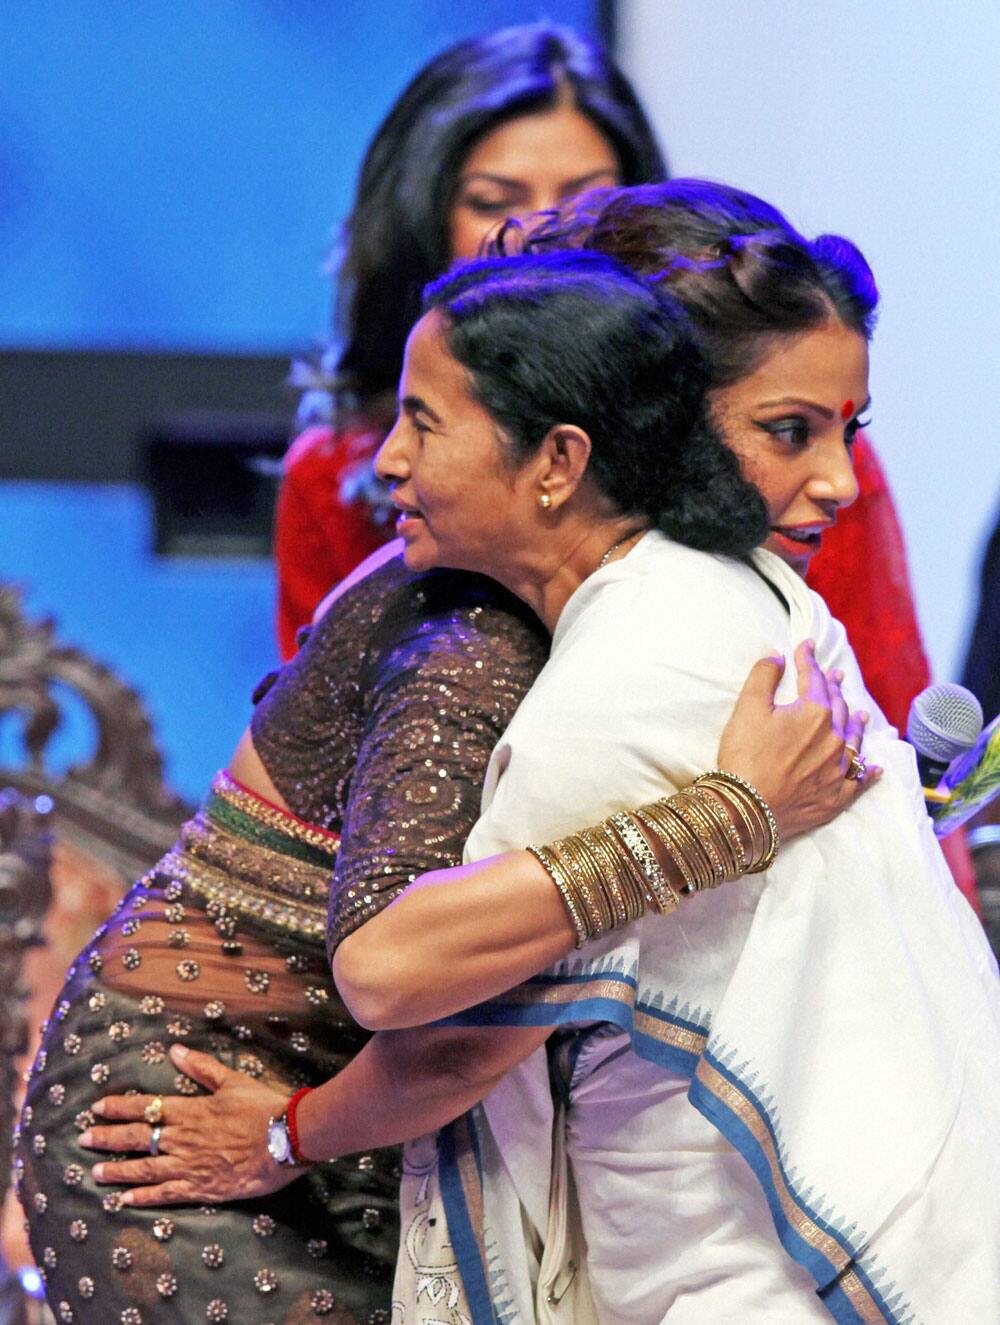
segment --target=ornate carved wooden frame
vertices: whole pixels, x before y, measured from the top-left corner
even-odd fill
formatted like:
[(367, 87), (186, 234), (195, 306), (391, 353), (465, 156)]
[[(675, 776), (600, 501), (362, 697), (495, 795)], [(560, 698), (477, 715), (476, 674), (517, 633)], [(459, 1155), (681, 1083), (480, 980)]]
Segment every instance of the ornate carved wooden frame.
[[(191, 809), (164, 785), (162, 761), (143, 701), (136, 692), (83, 650), (57, 642), (52, 620), (29, 621), (22, 612), (20, 591), (10, 585), (0, 585), (0, 723), (19, 722), (25, 758), (23, 765), (0, 768), (0, 786), (9, 785), (31, 797), (51, 796), (55, 832), (114, 868), (128, 881), (145, 872), (172, 843), (178, 827)], [(97, 746), (90, 758), (57, 775), (49, 771), (46, 760), (52, 738), (62, 721), (66, 699), (63, 687), (80, 699), (94, 722)]]

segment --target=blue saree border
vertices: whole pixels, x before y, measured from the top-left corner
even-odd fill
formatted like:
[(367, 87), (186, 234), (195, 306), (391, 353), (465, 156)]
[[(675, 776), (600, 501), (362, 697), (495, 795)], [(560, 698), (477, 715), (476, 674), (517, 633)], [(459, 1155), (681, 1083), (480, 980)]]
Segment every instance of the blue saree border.
[[(609, 1022), (628, 1032), (644, 1057), (659, 1064), (691, 1075), (707, 1040), (709, 1028), (699, 1009), (674, 998), (665, 1005), (658, 997), (646, 1002), (637, 999), (637, 981), (631, 972), (613, 969), (555, 977), (539, 977), (487, 1002), (435, 1022), (442, 1026), (497, 1025), (540, 1026), (582, 1022)], [(572, 990), (587, 991), (582, 997), (572, 997)]]
[[(788, 1253), (808, 1270), (821, 1288), (826, 1287), (840, 1272), (847, 1261), (855, 1259), (858, 1253), (844, 1234), (828, 1222), (797, 1193), (781, 1159), (781, 1147), (771, 1114), (746, 1081), (737, 1076), (707, 1047), (702, 1060), (736, 1089), (751, 1105), (755, 1116), (760, 1119), (772, 1144), (774, 1156), (773, 1162), (752, 1128), (695, 1072), (689, 1092), (690, 1101), (746, 1159), (764, 1191), (779, 1238)], [(777, 1189), (775, 1169), (798, 1210), (814, 1225), (841, 1249), (844, 1259), (839, 1265), (801, 1236), (789, 1219)]]
[[(902, 1292), (891, 1282), (883, 1288), (876, 1287), (875, 1278), (885, 1278), (885, 1271), (874, 1272), (874, 1264), (865, 1265), (864, 1246), (868, 1238), (829, 1208), (821, 1213), (811, 1198), (811, 1188), (804, 1194), (785, 1165), (775, 1114), (745, 1077), (707, 1045), (693, 1077), (688, 1099), (748, 1162), (765, 1195), (778, 1236), (787, 1253), (810, 1273), (818, 1285), (818, 1296), (835, 1320), (845, 1325), (916, 1325), (915, 1318)], [(757, 1125), (756, 1130), (727, 1102), (725, 1096), (737, 1096), (744, 1102), (744, 1110)], [(712, 1082), (713, 1075), (724, 1084), (720, 1087)], [(783, 1202), (779, 1185), (788, 1198)]]
[[(868, 1277), (855, 1265), (846, 1275), (819, 1292), (820, 1301), (839, 1325), (866, 1325), (870, 1322), (890, 1321), (894, 1325), (918, 1325), (917, 1318), (904, 1307), (906, 1314), (901, 1316), (883, 1301)], [(863, 1304), (864, 1298), (873, 1303), (882, 1314), (875, 1316), (868, 1313)], [(855, 1304), (860, 1297), (862, 1305)]]
[(498, 1325), (489, 1288), (488, 1276), (479, 1239), (473, 1227), (459, 1153), (463, 1152), (473, 1160), (480, 1189), (480, 1208), (482, 1203), (482, 1165), (473, 1117), (471, 1111), (441, 1129), (438, 1156), (441, 1191), (450, 1239), (460, 1271), (474, 1325)]
[(779, 1128), (773, 1111), (732, 1063), (733, 1054), (720, 1057), (718, 1046), (709, 1047), (711, 1017), (677, 998), (640, 999), (634, 971), (619, 965), (574, 970), (561, 975), (538, 977), (495, 999), (441, 1021), (441, 1025), (561, 1025), (572, 1022), (606, 1021), (629, 1033), (635, 1052), (648, 1061), (690, 1078), (689, 1100), (746, 1160), (765, 1194), (779, 1240), (786, 1251), (817, 1282), (819, 1298), (838, 1325), (918, 1325), (902, 1293), (893, 1286), (875, 1287), (885, 1272), (862, 1268), (859, 1258), (866, 1240), (858, 1229), (829, 1208), (821, 1213), (789, 1172), (783, 1159)]

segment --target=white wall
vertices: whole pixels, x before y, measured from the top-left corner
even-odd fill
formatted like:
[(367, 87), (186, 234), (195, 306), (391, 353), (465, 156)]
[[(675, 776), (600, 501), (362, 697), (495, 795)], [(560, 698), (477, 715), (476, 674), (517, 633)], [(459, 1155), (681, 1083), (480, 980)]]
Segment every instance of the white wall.
[(781, 207), (807, 234), (836, 230), (856, 240), (875, 269), (883, 301), (873, 349), (873, 437), (887, 468), (905, 528), (920, 617), (935, 673), (944, 679), (957, 673), (964, 649), (981, 549), (1000, 500), (1000, 47), (1000, 4), (992, 0), (623, 0), (619, 0), (621, 57), (662, 134), (674, 174), (706, 176), (746, 187)]

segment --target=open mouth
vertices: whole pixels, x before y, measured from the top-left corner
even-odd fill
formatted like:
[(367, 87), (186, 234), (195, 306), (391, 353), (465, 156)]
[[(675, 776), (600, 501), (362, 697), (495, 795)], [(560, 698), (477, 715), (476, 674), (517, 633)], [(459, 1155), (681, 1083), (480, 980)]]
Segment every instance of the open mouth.
[(401, 535), (415, 527), (416, 523), (423, 520), (420, 510), (405, 508), (400, 508), (397, 515), (395, 525), (397, 534)]
[(798, 546), (805, 551), (814, 551), (819, 548), (823, 531), (821, 527), (794, 527), (772, 526), (772, 532)]

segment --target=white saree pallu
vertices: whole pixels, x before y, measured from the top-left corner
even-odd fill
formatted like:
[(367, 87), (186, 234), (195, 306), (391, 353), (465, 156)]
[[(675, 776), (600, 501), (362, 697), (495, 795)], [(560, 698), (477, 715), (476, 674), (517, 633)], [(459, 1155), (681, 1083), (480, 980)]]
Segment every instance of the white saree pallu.
[(682, 786), (715, 764), (719, 736), (752, 663), (777, 648), (790, 659), (778, 702), (794, 699), (793, 647), (811, 636), (822, 667), (842, 666), (848, 703), (872, 710), (865, 754), (886, 769), (882, 781), (832, 824), (785, 845), (769, 872), (685, 900), (673, 917), (650, 916), (573, 954), (544, 975), (452, 1020), (470, 1024), (553, 1025), (554, 1039), (508, 1076), (482, 1106), (428, 1144), (437, 1145), (430, 1226), (455, 1263), (464, 1315), (434, 1314), (402, 1256), (397, 1275), (398, 1320), (406, 1325), (525, 1325), (532, 1321), (611, 1325), (843, 1322), (943, 1325), (1000, 1321), (1000, 983), (980, 926), (952, 882), (925, 814), (913, 758), (867, 696), (842, 628), (791, 570), (767, 553), (754, 554), (756, 568), (697, 553), (649, 533), (627, 557), (595, 573), (573, 594), (557, 626), (550, 659), (494, 753), (468, 859), (552, 839)]

